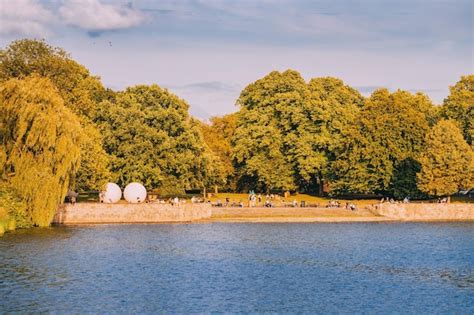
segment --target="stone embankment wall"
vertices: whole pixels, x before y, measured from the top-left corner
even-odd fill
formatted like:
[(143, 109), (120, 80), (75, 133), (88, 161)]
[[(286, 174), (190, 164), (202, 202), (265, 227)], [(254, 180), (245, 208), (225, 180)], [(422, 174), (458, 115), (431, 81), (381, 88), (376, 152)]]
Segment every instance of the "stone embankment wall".
[(354, 212), (342, 209), (312, 208), (217, 208), (213, 208), (208, 204), (183, 204), (178, 207), (167, 204), (132, 204), (122, 203), (112, 204), (90, 203), (80, 203), (73, 205), (69, 204), (61, 205), (56, 213), (53, 223), (57, 224), (146, 223), (189, 222), (204, 220), (256, 218), (267, 218), (271, 217), (280, 218), (289, 217), (328, 218), (336, 216), (340, 219), (350, 221), (355, 217), (365, 218), (369, 221), (374, 218), (384, 218), (388, 220), (419, 221), (441, 220), (445, 221), (458, 220), (466, 221), (470, 220), (474, 221), (474, 203), (469, 204), (465, 203), (439, 204), (422, 203), (394, 204), (387, 203), (374, 205)]
[(212, 210), (210, 204), (183, 204), (179, 206), (173, 206), (169, 204), (136, 204), (120, 203), (114, 204), (92, 203), (76, 203), (75, 205), (69, 204), (60, 205), (52, 223), (59, 224), (84, 224), (107, 223), (151, 223), (174, 222), (190, 222), (210, 218), (212, 214)]
[(474, 220), (474, 203), (445, 203), (441, 204), (437, 203), (419, 203), (397, 204), (384, 203), (372, 206), (373, 211), (379, 215), (395, 219), (411, 221), (424, 220)]

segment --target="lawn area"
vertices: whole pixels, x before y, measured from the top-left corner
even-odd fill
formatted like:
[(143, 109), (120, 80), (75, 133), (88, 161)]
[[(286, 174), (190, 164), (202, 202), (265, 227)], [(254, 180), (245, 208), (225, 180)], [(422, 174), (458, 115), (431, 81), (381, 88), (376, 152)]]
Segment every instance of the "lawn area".
[[(280, 197), (280, 203), (290, 203), (296, 200), (300, 205), (302, 200), (308, 205), (314, 206), (317, 205), (324, 207), (328, 204), (331, 198), (322, 197), (305, 194), (294, 194), (287, 198)], [(208, 199), (213, 203), (218, 201), (225, 202), (226, 197), (230, 198), (230, 203), (235, 202), (237, 203), (241, 201), (244, 203), (244, 206), (248, 206), (248, 199), (249, 195), (244, 193), (220, 193), (216, 194), (212, 193), (212, 197)], [(333, 198), (333, 200), (338, 200), (343, 207), (346, 202), (351, 202), (360, 208), (361, 207), (374, 204), (379, 202), (379, 199), (343, 199)], [(81, 192), (76, 200), (79, 202), (99, 202), (98, 192)], [(456, 203), (474, 203), (474, 198), (470, 198), (466, 196), (458, 196), (451, 196), (451, 202)], [(185, 199), (191, 199), (192, 196), (203, 197), (199, 194), (188, 194)], [(420, 201), (414, 200), (411, 202), (437, 202), (434, 198), (433, 200), (426, 200)], [(262, 194), (262, 204), (265, 200), (265, 194)]]
[[(328, 204), (331, 198), (327, 198), (309, 195), (307, 194), (296, 194), (290, 196), (287, 198), (280, 197), (280, 204), (282, 205), (285, 203), (290, 203), (296, 200), (300, 204), (302, 200), (308, 205), (314, 206), (317, 205), (324, 207)], [(226, 198), (230, 198), (230, 202), (238, 202), (242, 201), (244, 203), (244, 207), (248, 205), (248, 199), (249, 195), (241, 193), (220, 193), (216, 194), (212, 194), (211, 199), (210, 197), (211, 202), (215, 202), (219, 201), (224, 202)], [(373, 199), (357, 199), (349, 200), (333, 198), (339, 201), (343, 207), (346, 202), (351, 202), (355, 204), (359, 207), (370, 205), (379, 202), (379, 200)], [(262, 194), (262, 202), (265, 202), (265, 194)], [(276, 201), (276, 202), (278, 206), (278, 201)]]
[[(325, 207), (331, 199), (305, 194), (294, 194), (287, 198), (280, 197), (279, 201), (276, 197), (273, 201), (274, 205), (278, 206), (282, 206), (286, 203), (290, 203), (296, 200), (299, 206), (303, 200), (306, 204), (306, 206), (316, 207), (315, 206)], [(225, 202), (226, 197), (230, 198), (230, 202), (239, 203), (241, 200), (246, 208), (248, 205), (248, 194), (240, 193), (220, 193), (216, 194), (212, 193), (212, 197), (207, 199), (214, 203), (218, 201)], [(81, 192), (77, 198), (77, 202), (98, 202), (98, 192)], [(378, 202), (378, 200), (372, 199), (364, 199), (344, 200), (335, 198), (334, 200), (339, 200), (343, 207), (347, 201), (355, 203), (359, 207), (373, 204)], [(190, 200), (192, 196), (203, 197), (200, 194), (196, 195), (188, 194), (185, 199)], [(265, 194), (262, 194), (262, 202), (258, 205), (262, 206), (265, 201)]]

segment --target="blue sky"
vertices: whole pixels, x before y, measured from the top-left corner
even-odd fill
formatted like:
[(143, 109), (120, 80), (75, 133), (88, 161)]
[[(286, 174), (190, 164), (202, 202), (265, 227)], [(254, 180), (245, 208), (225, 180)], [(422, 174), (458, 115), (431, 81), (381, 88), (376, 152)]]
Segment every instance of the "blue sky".
[(216, 0), (162, 1), (141, 0), (127, 1), (84, 0), (0, 0), (0, 46), (5, 47), (11, 40), (23, 38), (44, 38), (51, 44), (65, 48), (77, 60), (102, 78), (105, 85), (118, 90), (130, 85), (156, 83), (171, 90), (189, 103), (192, 114), (203, 119), (235, 111), (235, 102), (242, 88), (273, 70), (295, 69), (307, 80), (313, 77), (337, 76), (366, 95), (378, 87), (421, 91), (429, 95), (435, 103), (440, 103), (448, 94), (448, 86), (458, 81), (461, 75), (474, 73), (474, 2), (458, 0), (444, 1), (382, 1), (350, 1), (248, 0), (220, 1)]

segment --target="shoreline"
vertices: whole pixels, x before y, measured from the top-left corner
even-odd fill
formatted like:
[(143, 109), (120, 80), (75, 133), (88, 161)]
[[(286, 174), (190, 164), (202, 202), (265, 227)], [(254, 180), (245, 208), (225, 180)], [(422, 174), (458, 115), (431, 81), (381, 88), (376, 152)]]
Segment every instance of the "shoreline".
[(322, 217), (300, 218), (279, 218), (275, 217), (273, 218), (249, 218), (241, 219), (243, 218), (213, 219), (197, 222), (190, 222), (193, 223), (442, 223), (465, 222), (474, 222), (474, 219), (415, 219), (405, 220), (382, 217), (363, 217), (359, 218), (347, 217)]
[(262, 207), (240, 208), (212, 207), (208, 204), (185, 204), (177, 206), (158, 204), (123, 204), (80, 203), (73, 205), (69, 204), (60, 206), (53, 222), (54, 225), (82, 225), (105, 224), (160, 224), (179, 223), (183, 224), (232, 223), (381, 223), (396, 222), (400, 223), (407, 222), (474, 222), (474, 205), (425, 205), (389, 204), (366, 207), (353, 211), (343, 208), (289, 207), (267, 208)]
[(474, 223), (474, 220), (470, 219), (465, 219), (449, 220), (445, 219), (431, 220), (426, 219), (424, 220), (419, 219), (415, 220), (404, 220), (385, 218), (363, 218), (359, 219), (347, 218), (318, 218), (263, 218), (243, 219), (239, 218), (223, 219), (211, 219), (191, 221), (167, 221), (155, 222), (151, 221), (133, 222), (117, 222), (109, 223), (99, 222), (77, 223), (71, 223), (63, 224), (53, 223), (50, 227), (73, 226), (84, 226), (117, 225), (144, 225), (195, 224), (325, 224), (378, 223), (450, 223)]

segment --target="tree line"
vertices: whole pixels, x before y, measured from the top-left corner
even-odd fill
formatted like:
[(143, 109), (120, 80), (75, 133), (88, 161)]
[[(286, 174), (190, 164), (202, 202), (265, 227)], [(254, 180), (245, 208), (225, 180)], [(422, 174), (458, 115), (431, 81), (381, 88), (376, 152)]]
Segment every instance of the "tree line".
[(99, 78), (71, 58), (65, 51), (38, 40), (19, 40), (0, 51), (0, 204), (15, 220), (19, 227), (49, 225), (56, 209), (70, 188), (79, 191), (100, 190), (106, 182), (113, 181), (123, 186), (135, 180), (163, 195), (184, 194), (185, 190), (217, 187), (229, 191), (278, 191), (289, 190), (335, 194), (384, 194), (396, 197), (419, 197), (449, 195), (461, 188), (471, 188), (474, 184), (474, 161), (472, 144), (474, 121), (474, 75), (465, 76), (450, 89), (451, 93), (441, 106), (435, 106), (425, 94), (379, 89), (366, 98), (337, 78), (314, 78), (307, 83), (297, 71), (273, 72), (246, 87), (237, 99), (238, 112), (220, 117), (213, 117), (208, 124), (190, 116), (188, 103), (157, 85), (137, 85), (118, 92), (104, 87)]
[(474, 163), (472, 139), (474, 134), (474, 75), (463, 76), (460, 81), (450, 88), (450, 93), (441, 106), (435, 106), (427, 96), (420, 92), (415, 94), (399, 90), (392, 93), (386, 89), (378, 89), (366, 98), (337, 78), (313, 78), (307, 84), (298, 72), (289, 70), (284, 72), (273, 72), (246, 87), (237, 101), (239, 112), (222, 117), (211, 118), (211, 125), (205, 127), (209, 145), (216, 153), (220, 153), (228, 171), (226, 184), (229, 189), (286, 190), (326, 193), (333, 195), (378, 194), (401, 199), (406, 197), (419, 198), (450, 195), (461, 189), (474, 188)]

